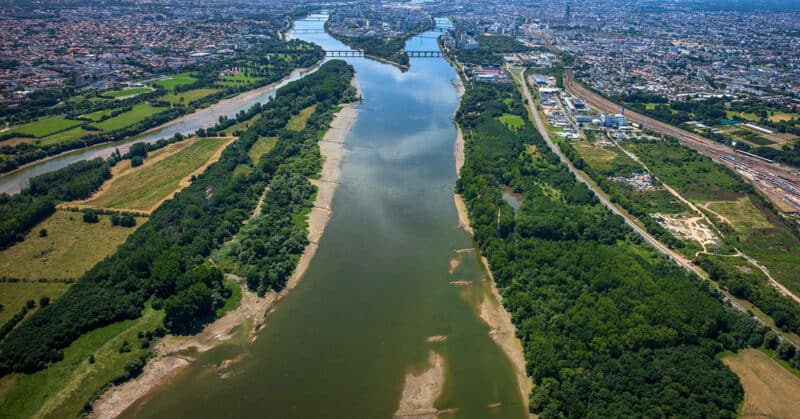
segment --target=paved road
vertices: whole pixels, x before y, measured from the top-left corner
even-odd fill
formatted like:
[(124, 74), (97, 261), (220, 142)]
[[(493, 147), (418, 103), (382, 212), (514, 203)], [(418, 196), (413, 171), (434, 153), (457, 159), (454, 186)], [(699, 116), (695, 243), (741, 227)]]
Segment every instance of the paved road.
[[(726, 155), (735, 156), (736, 160), (750, 167), (750, 169), (762, 176), (773, 178), (777, 175), (783, 177), (785, 182), (800, 190), (800, 181), (798, 181), (798, 170), (776, 163), (770, 163), (760, 159), (736, 152), (732, 147), (714, 141), (694, 133), (662, 122), (633, 111), (626, 109), (625, 114), (626, 118), (641, 125), (645, 128), (680, 139), (685, 145), (736, 171), (737, 167), (734, 162), (719, 158)], [(564, 82), (566, 91), (575, 96), (579, 97), (592, 107), (606, 113), (618, 113), (621, 109), (620, 105), (616, 104), (605, 98), (593, 92), (575, 81), (572, 72), (568, 70), (565, 74)]]
[[(706, 274), (683, 256), (673, 251), (633, 221), (630, 215), (624, 213), (613, 204), (596, 188), (586, 178), (584, 173), (578, 171), (552, 140), (536, 108), (536, 103), (533, 99), (526, 81), (524, 79), (524, 73), (520, 71), (518, 82), (522, 84), (523, 93), (527, 101), (527, 105), (533, 117), (536, 127), (548, 146), (568, 168), (578, 181), (586, 185), (597, 197), (604, 206), (614, 213), (622, 217), (628, 225), (648, 243), (661, 253), (672, 259), (681, 266), (697, 275), (703, 280), (708, 280)], [(786, 339), (781, 331), (755, 316), (751, 317), (777, 334), (779, 338), (792, 344), (796, 349), (800, 349), (800, 347), (793, 342)], [(723, 294), (722, 300), (741, 312), (747, 313), (747, 309), (732, 299), (728, 293), (716, 287)], [(509, 73), (513, 73), (509, 68)]]
[[(523, 74), (519, 73), (522, 88), (537, 129), (550, 149), (556, 154), (578, 181), (584, 184), (595, 194), (602, 204), (612, 212), (622, 217), (628, 225), (648, 243), (661, 253), (665, 255), (689, 271), (694, 273), (704, 280), (708, 279), (704, 272), (683, 256), (670, 249), (640, 226), (627, 214), (623, 212), (607, 199), (605, 195), (595, 188), (593, 184), (587, 180), (584, 174), (576, 169), (570, 160), (566, 157), (552, 140), (538, 112)], [(723, 299), (742, 312), (747, 312), (746, 308), (724, 295)], [(774, 329), (779, 335), (780, 332)], [(763, 324), (761, 320), (756, 319)]]

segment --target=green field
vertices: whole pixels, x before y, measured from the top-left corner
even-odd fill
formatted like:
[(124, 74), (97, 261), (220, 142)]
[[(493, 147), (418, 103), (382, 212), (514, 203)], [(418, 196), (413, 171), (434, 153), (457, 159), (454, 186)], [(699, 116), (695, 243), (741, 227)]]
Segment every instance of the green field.
[(50, 145), (59, 143), (64, 142), (68, 142), (79, 138), (84, 136), (88, 134), (89, 132), (80, 127), (76, 127), (42, 138), (39, 142), (39, 144), (44, 145)]
[(212, 94), (216, 93), (220, 91), (219, 89), (202, 88), (184, 92), (165, 95), (161, 99), (166, 101), (173, 105), (184, 104), (188, 104), (192, 102)]
[(234, 135), (233, 133), (238, 132), (236, 131), (242, 132), (246, 131), (253, 123), (260, 119), (261, 115), (258, 115), (249, 120), (243, 121), (233, 125), (225, 130), (228, 135)]
[(642, 142), (626, 142), (623, 146), (637, 156), (665, 183), (676, 189), (686, 198), (693, 201), (701, 202), (739, 199), (746, 192), (751, 188), (735, 175), (725, 168), (714, 163), (711, 159), (681, 145), (676, 141), (666, 141)]
[[(95, 224), (84, 223), (81, 213), (59, 210), (38, 225), (27, 234), (24, 240), (0, 252), (0, 272), (9, 277), (34, 280), (42, 278), (77, 278), (97, 263), (114, 252), (135, 229), (130, 228), (111, 226), (110, 216), (100, 216), (100, 222)], [(39, 237), (40, 229), (47, 229), (47, 237)]]
[[(107, 383), (124, 372), (124, 366), (147, 353), (148, 349), (143, 349), (138, 334), (153, 330), (161, 324), (164, 316), (163, 310), (158, 311), (146, 307), (141, 318), (116, 323), (97, 329), (85, 334), (64, 350), (64, 359), (35, 374), (28, 375), (14, 374), (0, 379), (0, 388), (9, 388), (4, 401), (0, 406), (0, 417), (17, 418), (34, 416), (39, 417), (70, 418), (79, 416), (86, 402)], [(131, 348), (130, 352), (119, 352), (123, 341), (127, 341)], [(93, 354), (95, 362), (91, 363), (89, 359)]]
[(525, 121), (520, 117), (516, 115), (504, 113), (503, 115), (498, 118), (507, 128), (513, 132), (517, 132), (521, 128), (525, 127)]
[(104, 131), (112, 131), (128, 127), (160, 112), (164, 110), (165, 108), (154, 107), (148, 104), (137, 104), (129, 111), (103, 121), (92, 124), (95, 127)]
[(117, 91), (108, 92), (103, 94), (103, 96), (114, 98), (118, 98), (137, 95), (140, 94), (152, 91), (152, 88), (142, 87), (137, 87), (135, 88), (130, 88)]
[(258, 163), (260, 157), (264, 155), (270, 151), (274, 147), (277, 142), (278, 137), (260, 137), (253, 145), (248, 152), (251, 162), (254, 164)]
[(185, 72), (176, 75), (170, 78), (163, 80), (156, 81), (151, 84), (172, 91), (175, 87), (185, 85), (191, 84), (197, 81), (197, 78), (193, 77), (191, 72)]
[(262, 79), (259, 77), (248, 77), (243, 71), (232, 76), (225, 76), (216, 84), (223, 87), (233, 87), (246, 86), (254, 83)]
[(38, 306), (40, 297), (44, 296), (48, 296), (52, 302), (63, 294), (68, 288), (71, 285), (63, 282), (36, 282), (0, 282), (0, 302), (3, 306), (3, 310), (0, 313), (0, 324), (4, 324), (22, 308), (28, 300), (34, 300)]
[(92, 206), (106, 208), (129, 209), (147, 211), (178, 188), (180, 181), (205, 164), (220, 147), (229, 141), (215, 138), (205, 138), (194, 143), (172, 155), (152, 164), (148, 164), (146, 160), (144, 165), (112, 181), (109, 187), (86, 203)]
[(32, 122), (12, 127), (9, 132), (19, 133), (19, 134), (41, 138), (76, 127), (84, 123), (82, 121), (65, 119), (61, 119), (46, 117)]
[(750, 122), (758, 122), (760, 118), (753, 113), (738, 112), (727, 110), (725, 112), (727, 119), (738, 120), (744, 120)]
[(107, 115), (111, 114), (113, 110), (109, 109), (105, 109), (107, 110), (102, 110), (94, 112), (87, 114), (81, 115), (80, 118), (83, 118), (96, 122), (100, 120)]
[(297, 115), (293, 115), (286, 125), (286, 129), (297, 132), (304, 130), (306, 126), (308, 120), (315, 110), (317, 105), (312, 105), (300, 111)]

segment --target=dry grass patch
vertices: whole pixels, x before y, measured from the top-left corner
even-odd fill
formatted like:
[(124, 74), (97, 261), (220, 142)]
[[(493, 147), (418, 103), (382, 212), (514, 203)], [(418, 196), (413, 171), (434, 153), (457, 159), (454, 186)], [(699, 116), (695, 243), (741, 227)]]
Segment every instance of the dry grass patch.
[(598, 146), (592, 144), (585, 141), (581, 141), (574, 144), (576, 149), (584, 160), (593, 168), (597, 170), (613, 170), (613, 162), (619, 155), (612, 149), (608, 147)]
[(150, 212), (156, 208), (165, 200), (184, 187), (188, 186), (190, 176), (202, 173), (207, 166), (217, 161), (225, 147), (232, 142), (234, 138), (205, 138), (194, 141), (188, 146), (156, 162), (131, 169), (117, 177), (113, 177), (98, 193), (84, 204), (91, 207), (121, 209)]
[(308, 120), (315, 110), (317, 105), (316, 104), (306, 108), (302, 110), (296, 115), (292, 116), (286, 126), (287, 130), (298, 132), (304, 130), (306, 126)]
[[(4, 324), (20, 310), (28, 300), (34, 300), (38, 308), (40, 297), (45, 296), (49, 297), (51, 302), (58, 298), (69, 288), (70, 284), (62, 282), (40, 282), (0, 282), (0, 303), (3, 305), (3, 309), (0, 313), (0, 324)], [(0, 396), (0, 400), (4, 399)]]
[(754, 206), (750, 198), (745, 196), (734, 201), (721, 201), (708, 203), (707, 208), (718, 214), (736, 230), (740, 233), (746, 233), (754, 229), (763, 228), (772, 228), (773, 226), (760, 210)]
[(260, 137), (252, 146), (248, 152), (250, 159), (253, 164), (256, 164), (262, 156), (269, 152), (274, 147), (277, 142), (278, 138), (276, 137)]
[[(99, 223), (91, 224), (83, 222), (81, 213), (57, 210), (54, 214), (41, 223), (25, 236), (25, 240), (0, 252), (0, 272), (10, 277), (35, 280), (43, 278), (78, 278), (97, 263), (114, 252), (135, 229), (111, 225), (109, 216), (101, 215)], [(40, 229), (47, 229), (47, 237), (39, 237)], [(142, 223), (139, 218), (136, 223)]]
[(746, 349), (736, 354), (724, 358), (723, 362), (738, 376), (744, 388), (745, 398), (741, 413), (741, 417), (752, 417), (785, 418), (796, 417), (800, 411), (800, 379), (785, 369), (778, 363), (762, 352), (754, 349)]

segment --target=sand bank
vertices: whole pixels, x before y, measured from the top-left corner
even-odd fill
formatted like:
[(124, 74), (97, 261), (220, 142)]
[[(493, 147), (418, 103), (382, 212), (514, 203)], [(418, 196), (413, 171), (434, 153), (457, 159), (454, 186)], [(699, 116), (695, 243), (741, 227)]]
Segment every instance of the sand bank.
[(202, 353), (232, 339), (237, 326), (246, 326), (250, 329), (245, 331), (249, 342), (254, 341), (268, 310), (296, 287), (309, 265), (317, 249), (319, 240), (332, 213), (331, 206), (340, 171), (340, 163), (344, 153), (344, 139), (354, 123), (357, 114), (354, 105), (344, 105), (331, 123), (330, 128), (320, 143), (320, 150), (324, 160), (320, 179), (311, 181), (319, 187), (309, 219), (309, 244), (302, 255), (294, 272), (283, 290), (279, 293), (270, 292), (264, 298), (260, 298), (242, 285), (242, 300), (239, 307), (207, 326), (198, 335), (185, 337), (167, 336), (158, 341), (152, 350), (156, 355), (145, 367), (143, 372), (138, 378), (113, 387), (104, 393), (93, 405), (92, 417), (103, 418), (116, 417), (138, 400), (144, 397), (165, 383), (182, 369), (192, 363), (195, 359), (182, 354), (189, 350), (195, 353)]
[(428, 368), (419, 374), (415, 374), (411, 371), (406, 375), (405, 382), (399, 407), (394, 416), (395, 418), (412, 417), (416, 418), (435, 419), (437, 416), (438, 410), (434, 407), (434, 403), (441, 393), (443, 387), (444, 377), (443, 357), (430, 349), (428, 360)]

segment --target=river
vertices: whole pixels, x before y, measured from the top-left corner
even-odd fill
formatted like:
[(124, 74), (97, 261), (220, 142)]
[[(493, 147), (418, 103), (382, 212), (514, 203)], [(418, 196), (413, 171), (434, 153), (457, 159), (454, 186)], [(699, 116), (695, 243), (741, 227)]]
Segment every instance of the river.
[(86, 148), (63, 153), (46, 160), (30, 164), (11, 172), (0, 175), (0, 193), (16, 194), (28, 185), (29, 180), (33, 177), (59, 169), (75, 162), (99, 157), (106, 158), (112, 155), (117, 148), (124, 154), (132, 143), (139, 142), (154, 143), (160, 139), (173, 137), (177, 132), (186, 135), (195, 133), (198, 129), (211, 127), (218, 122), (219, 116), (224, 115), (230, 118), (234, 117), (239, 111), (248, 109), (257, 103), (265, 103), (272, 99), (279, 88), (312, 72), (314, 68), (309, 70), (296, 70), (289, 76), (278, 83), (243, 93), (159, 126), (140, 135), (116, 142), (100, 144)]
[[(312, 262), (298, 287), (276, 305), (254, 343), (222, 346), (206, 353), (153, 394), (128, 409), (122, 417), (390, 418), (398, 410), (407, 373), (425, 371), (431, 350), (443, 358), (444, 388), (434, 404), (442, 417), (473, 418), (524, 418), (526, 413), (511, 361), (490, 336), (488, 326), (479, 317), (481, 301), (487, 297), (487, 283), (468, 234), (459, 228), (453, 197), (455, 181), (454, 144), (457, 132), (451, 119), (458, 105), (454, 70), (443, 58), (412, 58), (410, 71), (404, 72), (393, 66), (362, 58), (347, 58), (355, 68), (364, 101), (358, 105), (359, 116), (346, 139), (340, 184), (333, 202), (333, 215)], [(298, 20), (295, 28), (304, 30), (300, 38), (334, 50), (348, 49), (325, 33), (309, 31), (322, 28), (322, 21)], [(435, 31), (408, 40), (407, 50), (437, 50)], [(221, 370), (222, 361), (235, 358), (241, 361)], [(447, 340), (430, 342), (431, 336), (444, 336)]]

